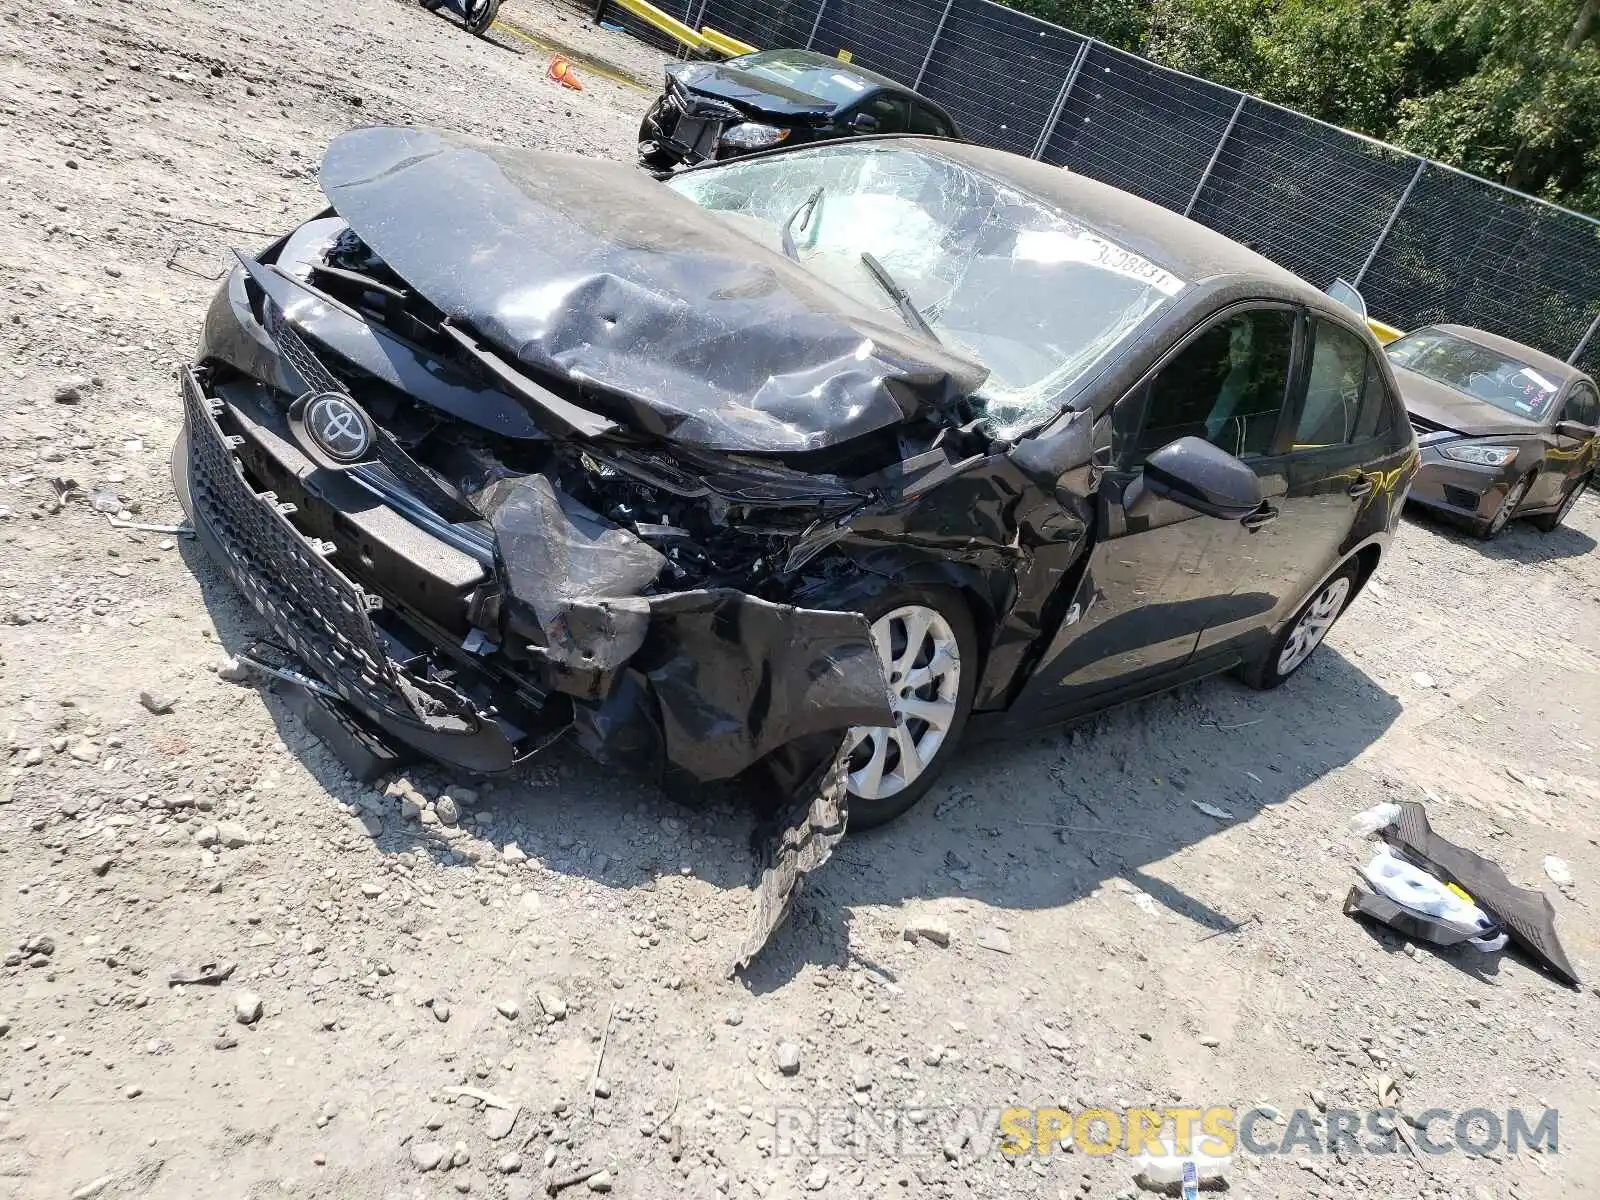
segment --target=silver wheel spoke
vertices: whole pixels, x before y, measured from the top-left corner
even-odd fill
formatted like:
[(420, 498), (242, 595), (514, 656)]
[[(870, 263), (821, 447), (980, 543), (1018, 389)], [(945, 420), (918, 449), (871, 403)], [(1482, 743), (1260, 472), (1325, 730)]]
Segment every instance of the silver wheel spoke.
[(959, 663), (953, 645), (938, 644), (927, 665), (910, 670), (905, 677), (905, 681), (913, 690), (917, 690), (939, 679), (943, 676), (958, 668)]
[(909, 604), (885, 614), (873, 623), (872, 632), (889, 686), (889, 706), (896, 716), (894, 726), (852, 729), (846, 737), (850, 793), (861, 799), (883, 799), (905, 790), (923, 775), (939, 753), (955, 723), (961, 680), (961, 660), (952, 626), (937, 610), (920, 604)]
[(904, 620), (906, 643), (901, 655), (895, 664), (902, 678), (909, 674), (920, 654), (928, 633), (930, 622), (930, 615), (927, 610), (918, 608), (909, 613)]
[(900, 760), (898, 773), (905, 783), (913, 782), (922, 772), (924, 764), (920, 756), (917, 740), (903, 724), (894, 729), (893, 734), (900, 751)]
[(858, 772), (852, 775), (852, 783), (857, 784), (859, 791), (865, 795), (874, 795), (881, 789), (887, 761), (888, 741), (888, 730), (881, 728), (869, 730), (867, 735), (873, 746), (871, 755), (866, 765)]
[(912, 697), (901, 701), (900, 710), (908, 718), (920, 719), (936, 730), (947, 730), (955, 714), (955, 701), (935, 700), (924, 700)]

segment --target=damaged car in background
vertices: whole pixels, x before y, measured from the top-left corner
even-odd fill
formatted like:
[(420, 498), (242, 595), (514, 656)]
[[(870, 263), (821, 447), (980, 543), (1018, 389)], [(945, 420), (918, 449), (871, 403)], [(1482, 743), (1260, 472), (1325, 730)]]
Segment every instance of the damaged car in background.
[(693, 168), (662, 184), (621, 164), (491, 145), (430, 130), (372, 127), (335, 139), (320, 168), (329, 210), (238, 262), (210, 308), (196, 361), (180, 375), (187, 423), (174, 455), (175, 482), (203, 543), (274, 630), (283, 674), (306, 682), (324, 705), (438, 761), (474, 772), (508, 772), (567, 729), (596, 757), (686, 789), (722, 780), (767, 780), (756, 915), (737, 962), (757, 952), (846, 827), (878, 825), (912, 806), (947, 765), (965, 729), (1047, 725), (1228, 668), (1264, 689), (1298, 672), (1379, 563), (1417, 463), (1415, 443), (1382, 352), (1350, 311), (1235, 242), (1125, 193), (1007, 153), (937, 139), (869, 137)]

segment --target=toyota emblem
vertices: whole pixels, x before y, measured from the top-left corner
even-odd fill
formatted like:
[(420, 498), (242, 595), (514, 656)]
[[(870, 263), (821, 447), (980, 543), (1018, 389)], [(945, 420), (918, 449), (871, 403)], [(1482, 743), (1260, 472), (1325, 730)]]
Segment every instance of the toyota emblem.
[(312, 399), (305, 410), (304, 425), (311, 438), (319, 449), (338, 462), (355, 462), (366, 456), (372, 441), (372, 434), (367, 417), (346, 397), (333, 393), (323, 393)]

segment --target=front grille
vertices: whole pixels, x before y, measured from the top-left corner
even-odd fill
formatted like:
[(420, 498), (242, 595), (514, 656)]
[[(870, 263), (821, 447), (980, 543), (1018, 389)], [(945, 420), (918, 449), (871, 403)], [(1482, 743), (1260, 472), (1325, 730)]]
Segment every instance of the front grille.
[(249, 485), (212, 408), (194, 371), (185, 369), (181, 378), (190, 450), (190, 485), (197, 514), (221, 548), (229, 575), (244, 594), (311, 669), (354, 704), (411, 723), (424, 723), (368, 615), (379, 606), (377, 600), (332, 566), (288, 520), (272, 493), (256, 493)]

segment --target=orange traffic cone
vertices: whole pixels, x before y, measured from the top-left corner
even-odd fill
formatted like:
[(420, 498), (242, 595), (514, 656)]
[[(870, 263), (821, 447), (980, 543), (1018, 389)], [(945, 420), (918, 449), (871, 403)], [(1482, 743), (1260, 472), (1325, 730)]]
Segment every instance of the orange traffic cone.
[(568, 88), (579, 91), (584, 90), (584, 85), (577, 77), (569, 60), (565, 56), (557, 55), (551, 59), (547, 71), (547, 77), (553, 81), (557, 82)]

